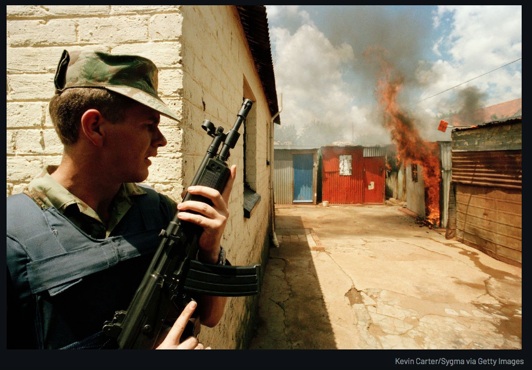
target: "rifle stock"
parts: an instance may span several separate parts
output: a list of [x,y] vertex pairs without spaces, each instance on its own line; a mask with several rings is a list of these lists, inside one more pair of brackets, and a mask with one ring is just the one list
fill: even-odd
[[[198,242],[203,228],[193,224],[180,221],[176,214],[165,230],[160,233],[161,240],[153,258],[127,310],[116,311],[112,320],[105,322],[103,328],[104,333],[116,339],[120,348],[129,348],[150,349],[155,347],[159,336],[166,322],[169,327],[192,298],[192,293],[222,296],[244,296],[257,294],[259,290],[259,275],[260,265],[246,266],[227,266],[206,264],[197,260]],[[240,135],[238,131],[240,126],[245,120],[252,106],[252,100],[245,99],[231,130],[226,135],[221,127],[215,129],[213,124],[207,120],[201,126],[213,139],[201,164],[190,185],[204,185],[216,189],[222,193],[231,175],[226,161],[229,156],[229,150],[234,147]],[[200,324],[198,318],[191,320],[190,335],[198,335]],[[187,192],[184,197],[184,201],[192,199],[210,203],[208,199],[192,195]]]

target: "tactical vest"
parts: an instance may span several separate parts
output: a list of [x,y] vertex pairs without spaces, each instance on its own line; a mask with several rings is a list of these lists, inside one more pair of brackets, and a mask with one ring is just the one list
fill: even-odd
[[[159,243],[159,232],[167,227],[174,214],[175,210],[167,200],[152,189],[144,187],[148,194],[131,197],[133,205],[113,232],[116,236],[100,239],[93,238],[82,231],[54,207],[42,209],[29,197],[23,193],[7,197],[7,267],[21,301],[35,299],[42,294],[56,295],[76,284],[89,275],[93,274],[135,257],[154,252]],[[36,322],[37,327],[45,323]]]

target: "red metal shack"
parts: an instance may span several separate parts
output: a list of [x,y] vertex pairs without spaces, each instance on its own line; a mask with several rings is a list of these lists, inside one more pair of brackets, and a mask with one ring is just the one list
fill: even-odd
[[377,147],[349,146],[325,146],[321,148],[322,162],[322,200],[331,204],[382,204],[385,200],[385,177],[386,153],[385,148]]

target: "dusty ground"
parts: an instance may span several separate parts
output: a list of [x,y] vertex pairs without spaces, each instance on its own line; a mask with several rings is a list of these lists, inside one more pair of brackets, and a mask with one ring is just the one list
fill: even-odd
[[259,305],[259,323],[249,349],[522,349],[522,268],[498,261],[469,246],[445,238],[445,231],[421,226],[402,207],[393,205],[347,206],[300,205],[296,206],[276,206],[276,233],[280,247],[271,249]]

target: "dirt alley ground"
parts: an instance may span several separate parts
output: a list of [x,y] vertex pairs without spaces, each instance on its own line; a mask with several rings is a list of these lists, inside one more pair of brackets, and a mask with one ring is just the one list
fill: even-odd
[[433,229],[417,224],[415,218],[399,205],[353,205],[325,207],[321,205],[276,205],[275,229],[279,246],[271,249],[259,301],[259,319],[249,349],[522,349],[522,268],[499,261],[454,239],[446,240],[444,229]]

